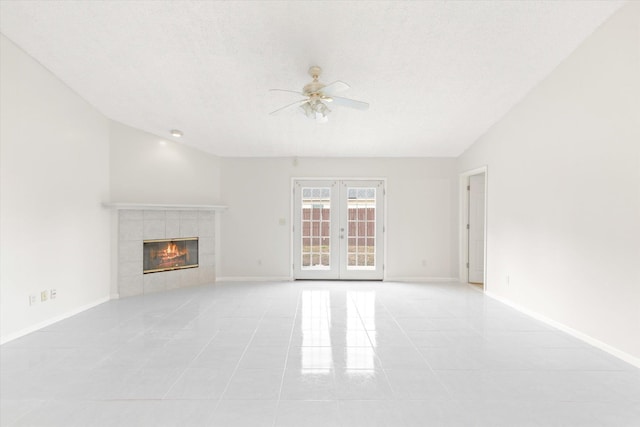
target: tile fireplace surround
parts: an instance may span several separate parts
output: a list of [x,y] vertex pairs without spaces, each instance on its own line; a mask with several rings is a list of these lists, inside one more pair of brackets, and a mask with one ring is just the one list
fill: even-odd
[[[153,205],[114,205],[108,206],[117,209],[117,254],[114,253],[117,282],[117,291],[120,298],[215,282],[215,246],[216,212],[220,207],[187,207],[169,208]],[[143,274],[143,241],[156,239],[189,238],[199,237],[199,267],[187,269]]]

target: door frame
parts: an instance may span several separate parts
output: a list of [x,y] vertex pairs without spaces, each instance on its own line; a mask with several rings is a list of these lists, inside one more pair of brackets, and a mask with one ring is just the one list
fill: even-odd
[[381,177],[328,177],[316,177],[291,177],[290,182],[290,225],[289,229],[290,239],[289,253],[290,251],[289,268],[290,271],[289,276],[291,281],[295,281],[294,274],[294,239],[295,203],[295,197],[294,193],[295,187],[295,182],[300,180],[307,181],[330,181],[334,180],[339,181],[382,181],[383,183],[383,228],[382,232],[383,236],[383,276],[382,281],[386,281],[387,275],[387,197],[387,178]]
[[484,260],[483,283],[483,290],[486,291],[488,286],[487,277],[487,270],[488,224],[488,186],[489,180],[488,167],[487,165],[460,173],[459,178],[459,274],[459,280],[464,283],[468,283],[468,269],[466,266],[468,261],[469,245],[469,234],[467,229],[467,225],[469,220],[469,201],[467,188],[470,176],[485,173],[484,192]]

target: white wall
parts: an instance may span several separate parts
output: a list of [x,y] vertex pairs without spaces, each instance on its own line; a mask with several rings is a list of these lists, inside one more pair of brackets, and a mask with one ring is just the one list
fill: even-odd
[[626,6],[598,30],[515,108],[467,151],[459,160],[459,172],[488,164],[488,292],[518,306],[563,325],[620,351],[640,363],[640,4],[634,3]]
[[110,153],[110,171],[111,201],[116,202],[141,203],[191,204],[218,204],[220,197],[220,161],[218,157],[201,151],[116,122],[111,122],[110,131],[111,146]]
[[[344,177],[387,178],[387,252],[386,275],[387,279],[412,278],[416,279],[457,277],[457,180],[455,159],[388,159],[302,158],[295,162],[290,158],[222,158],[222,200],[230,209],[222,215],[220,266],[216,269],[218,278],[258,277],[265,278],[289,278],[291,273],[291,178]],[[285,219],[286,225],[278,224],[281,218]]]
[[[108,120],[25,53],[4,37],[0,35],[0,154],[1,168],[0,223],[1,242],[0,255],[0,333],[2,342],[49,322],[105,300],[109,295],[110,253],[109,216],[100,203],[108,198],[109,150],[109,135]],[[57,289],[57,298],[30,306],[28,297],[53,288]]]

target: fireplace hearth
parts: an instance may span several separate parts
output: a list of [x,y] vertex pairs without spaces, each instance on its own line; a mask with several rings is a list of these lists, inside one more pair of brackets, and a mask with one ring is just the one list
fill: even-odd
[[183,269],[194,268],[198,267],[198,237],[191,238],[181,238],[150,240],[143,241],[143,272],[144,274]]

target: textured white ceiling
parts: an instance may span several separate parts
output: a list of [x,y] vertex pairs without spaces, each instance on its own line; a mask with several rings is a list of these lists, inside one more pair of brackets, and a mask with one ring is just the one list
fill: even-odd
[[[176,127],[184,132],[183,142],[221,156],[457,156],[492,126],[623,3],[616,1],[442,1],[272,2],[146,1],[0,1],[0,30],[109,118],[170,139],[168,131]],[[299,98],[294,94],[267,92],[271,88],[299,89],[310,80],[306,70],[315,63],[324,69],[321,81],[343,80],[353,87],[345,96],[369,102],[372,106],[365,112],[335,107],[327,124],[317,124],[296,111],[272,117],[267,113]]]

